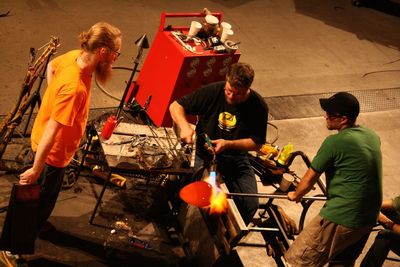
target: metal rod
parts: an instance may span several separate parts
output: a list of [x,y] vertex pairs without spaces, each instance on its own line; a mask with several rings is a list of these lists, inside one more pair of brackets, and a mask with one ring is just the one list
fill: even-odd
[[134,60],[134,64],[130,77],[128,81],[122,97],[118,108],[116,114],[117,119],[119,118],[120,114],[120,113],[123,109],[126,99],[125,99],[127,95],[138,67],[143,51],[144,48],[148,48],[147,38],[145,34],[142,37],[135,42],[137,44],[138,48],[138,52],[136,57]]
[[[268,198],[273,198],[284,199],[288,199],[287,195],[279,194],[263,194],[259,193],[255,194],[249,193],[226,193],[227,196],[231,197],[236,196],[245,197],[249,197]],[[313,200],[326,201],[327,199],[326,197],[320,196],[305,196],[301,199],[304,200]]]
[[277,232],[281,231],[277,228],[273,228],[261,227],[248,227],[248,229],[249,231],[260,232],[268,231],[273,232]]

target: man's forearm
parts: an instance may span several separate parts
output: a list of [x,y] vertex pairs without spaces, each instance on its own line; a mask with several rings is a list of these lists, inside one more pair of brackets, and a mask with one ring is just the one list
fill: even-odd
[[54,143],[57,132],[60,127],[59,123],[51,119],[50,119],[47,126],[45,131],[38,145],[33,166],[33,169],[36,171],[41,172],[43,168],[48,155]]
[[184,108],[176,101],[174,101],[170,106],[169,108],[171,116],[175,124],[180,128],[190,126],[188,121],[186,118],[186,114]]
[[394,223],[391,230],[398,234],[400,234],[400,225],[395,223],[395,225]]
[[226,141],[228,142],[228,146],[230,149],[246,151],[256,151],[260,149],[262,145],[261,144],[257,144],[250,138],[245,138],[247,139],[230,140]]
[[42,138],[42,140],[38,146],[35,156],[33,167],[32,167],[35,171],[40,173],[42,171],[45,164],[45,162],[50,151],[54,143],[54,140],[46,140]]
[[313,187],[320,175],[321,174],[316,172],[311,168],[309,168],[301,180],[301,181],[298,185],[295,192],[290,192],[288,193],[289,199],[297,201],[300,201],[302,197],[306,195]]
[[[400,224],[398,224],[396,223],[381,212],[379,215],[378,220],[384,227],[397,233],[398,234],[400,234]],[[388,200],[383,200],[381,208],[381,210],[386,211],[393,211],[394,209],[393,200],[391,199],[386,199]]]
[[383,200],[382,204],[381,209],[382,210],[390,211],[394,209],[393,204],[393,200],[391,199],[386,199],[388,200]]
[[61,124],[52,119],[51,118],[48,122],[43,135],[38,145],[33,166],[24,172],[20,174],[20,179],[19,183],[24,185],[28,184],[32,184],[36,182],[40,175],[44,167],[45,163],[50,151],[53,146],[55,141],[55,137],[57,133],[61,127]]
[[180,137],[183,142],[188,143],[192,143],[193,141],[193,137],[194,131],[186,118],[186,113],[183,107],[176,101],[174,101],[170,106],[169,108],[171,116],[175,124],[177,125],[180,132]]

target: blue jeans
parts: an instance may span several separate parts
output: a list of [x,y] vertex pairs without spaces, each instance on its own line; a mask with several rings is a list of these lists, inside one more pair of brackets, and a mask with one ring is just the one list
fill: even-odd
[[360,266],[363,267],[373,267],[382,266],[390,250],[400,256],[400,234],[398,234],[393,231],[384,229],[380,231],[376,237],[374,242],[368,251],[362,262]]
[[[246,153],[246,155],[234,155],[236,156],[220,155],[217,156],[217,171],[221,176],[229,191],[233,193],[258,193],[254,170],[253,170]],[[250,222],[258,208],[259,202],[257,197],[233,197],[235,203],[246,225]],[[205,163],[198,157],[196,157],[196,167],[203,165]]]

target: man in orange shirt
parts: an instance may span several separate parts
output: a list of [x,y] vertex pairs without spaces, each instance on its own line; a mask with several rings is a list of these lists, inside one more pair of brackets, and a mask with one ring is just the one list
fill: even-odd
[[122,35],[119,29],[105,22],[99,22],[94,25],[86,32],[82,32],[79,37],[80,41],[80,50],[74,50],[66,53],[56,58],[49,63],[47,72],[48,84],[42,103],[33,127],[31,136],[32,148],[36,154],[33,166],[20,175],[20,184],[24,185],[37,183],[41,185],[40,206],[39,210],[38,233],[46,222],[54,207],[63,181],[64,169],[72,159],[78,147],[85,130],[89,109],[90,91],[92,74],[96,73],[97,80],[104,83],[110,78],[112,63],[119,57],[122,41]]

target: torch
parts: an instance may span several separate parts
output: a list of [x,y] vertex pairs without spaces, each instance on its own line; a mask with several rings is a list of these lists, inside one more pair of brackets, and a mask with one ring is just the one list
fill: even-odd
[[138,53],[134,61],[134,66],[130,77],[123,94],[122,98],[121,98],[119,106],[115,115],[110,115],[110,116],[107,120],[104,125],[101,133],[101,137],[106,140],[108,140],[111,136],[117,124],[121,111],[123,108],[125,100],[132,82],[134,76],[137,70],[143,51],[143,49],[145,49],[149,48],[149,44],[145,33],[142,37],[135,41],[135,44],[138,48]]

